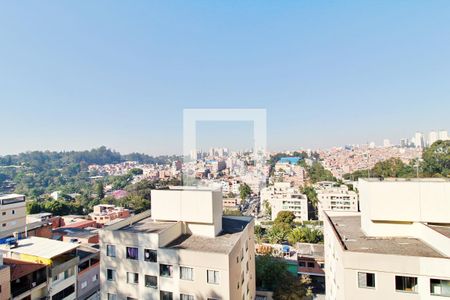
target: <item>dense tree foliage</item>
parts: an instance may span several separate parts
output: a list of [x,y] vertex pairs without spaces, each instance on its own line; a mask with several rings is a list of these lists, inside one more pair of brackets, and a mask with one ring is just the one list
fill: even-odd
[[33,214],[43,212],[49,212],[55,215],[63,216],[64,215],[77,214],[81,214],[85,213],[81,204],[77,202],[70,202],[62,200],[46,200],[44,201],[28,201],[26,206],[27,214]]
[[259,289],[266,290],[270,290],[274,292],[274,299],[298,300],[303,299],[307,299],[306,297],[311,296],[311,291],[309,287],[310,281],[306,278],[300,278],[289,272],[287,264],[283,259],[276,258],[269,255],[264,255],[262,256],[257,256],[255,261],[256,267],[256,285]]
[[252,194],[252,190],[251,190],[250,186],[249,186],[245,183],[241,183],[240,187],[239,188],[240,196],[241,200],[244,200]]
[[[36,151],[23,153],[16,155],[7,155],[0,158],[0,189],[3,188],[3,192],[12,191],[24,194],[31,198],[37,198],[46,193],[50,193],[54,191],[61,191],[66,194],[77,193],[88,195],[92,192],[93,187],[93,183],[90,177],[97,174],[88,172],[88,165],[93,164],[97,164],[101,165],[119,163],[128,160],[134,160],[143,163],[167,163],[178,158],[174,156],[167,156],[153,157],[143,154],[134,153],[129,155],[122,155],[103,146],[89,151],[74,151],[64,152]],[[138,169],[134,169],[132,173],[116,179],[112,179],[114,188],[125,188],[130,182],[130,176],[142,174],[142,170]],[[6,190],[7,182],[12,181],[15,186],[13,190]]]
[[423,172],[423,176],[430,176],[439,177],[441,176],[446,177],[450,177],[450,141],[437,141],[424,151],[422,156],[423,160],[422,167]]
[[287,238],[290,244],[293,245],[300,242],[301,243],[322,243],[324,239],[324,237],[322,231],[318,229],[313,229],[309,227],[305,226],[300,226],[295,228],[289,233]]
[[308,175],[308,178],[311,183],[314,183],[322,181],[333,181],[337,180],[335,178],[330,171],[324,168],[322,164],[318,161],[314,161],[311,166],[305,164],[306,171]]
[[282,211],[278,212],[277,216],[274,221],[274,224],[285,224],[289,226],[292,226],[294,222],[295,216],[293,212],[291,211]]

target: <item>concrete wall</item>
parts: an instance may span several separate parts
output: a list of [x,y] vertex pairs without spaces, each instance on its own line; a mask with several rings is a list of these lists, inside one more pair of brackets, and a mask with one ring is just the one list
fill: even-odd
[[[407,181],[403,180],[396,181],[392,180],[376,181],[368,181],[361,178],[359,182],[360,203],[361,211],[366,222],[363,222],[363,229],[370,234],[370,227],[366,227],[368,223],[367,220],[415,222],[449,223],[450,217],[450,181],[428,179]],[[385,235],[389,235],[388,231]]]
[[[83,270],[82,272],[78,273],[77,284],[77,299],[85,299],[100,289],[100,263],[96,263],[96,264],[87,269]],[[82,288],[84,281],[87,285]]]
[[11,295],[10,284],[10,270],[9,266],[2,265],[4,266],[0,266],[0,281],[1,289],[0,296],[0,300],[6,300],[10,299]]
[[[189,228],[193,234],[204,235],[212,237],[218,234],[222,230],[221,218],[223,207],[222,196],[220,191],[202,190],[152,190],[152,218],[161,221],[183,221],[188,223],[201,224],[209,224],[210,228],[202,226],[193,226]],[[200,230],[197,233],[196,229]]]

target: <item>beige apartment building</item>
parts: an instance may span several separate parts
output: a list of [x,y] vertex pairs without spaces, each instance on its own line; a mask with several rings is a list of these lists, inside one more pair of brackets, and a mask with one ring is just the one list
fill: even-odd
[[354,212],[358,212],[358,194],[354,191],[350,191],[346,185],[340,185],[342,186],[334,187],[320,188],[315,191],[317,191],[318,205],[318,214],[319,220],[323,220],[324,216],[323,211],[335,211]]
[[449,299],[450,295],[450,181],[445,179],[387,179],[383,180],[373,179],[360,179],[359,186],[361,213],[349,213],[325,212],[324,228],[325,236],[326,299],[368,299]]
[[11,236],[18,232],[25,232],[26,219],[25,198],[25,195],[13,194],[7,194],[5,195],[0,195],[0,238]]
[[100,205],[95,205],[93,208],[93,212],[89,214],[90,218],[98,224],[104,225],[116,219],[122,219],[127,218],[130,216],[130,212],[128,209],[121,207],[116,207],[115,205],[105,204],[98,204]]
[[296,218],[295,221],[301,221],[308,220],[308,200],[306,195],[299,193],[298,189],[294,187],[291,183],[285,182],[277,182],[272,186],[267,187],[261,191],[261,202],[264,206],[266,202],[270,205],[271,211],[271,219],[274,221],[280,211],[289,211],[293,212]]
[[113,300],[146,299],[179,299],[183,300],[204,299],[254,299],[255,291],[254,220],[249,217],[231,217],[222,215],[222,192],[203,189],[185,188],[176,188],[168,190],[152,190],[152,212],[145,212],[104,228],[100,234],[101,264],[100,276],[101,284],[101,298]]

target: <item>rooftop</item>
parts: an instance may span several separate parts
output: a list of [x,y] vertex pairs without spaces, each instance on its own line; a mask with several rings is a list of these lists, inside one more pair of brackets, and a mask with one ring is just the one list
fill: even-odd
[[186,234],[182,235],[164,247],[166,248],[183,249],[204,252],[222,253],[226,254],[230,252],[240,237],[242,230],[251,222],[252,218],[243,216],[222,216],[222,232],[217,236],[213,238]]
[[146,218],[121,228],[118,230],[125,231],[136,233],[158,233],[169,227],[173,226],[176,222],[157,222],[150,218]]
[[20,197],[24,197],[24,195],[20,194],[0,194],[0,199],[7,199]]
[[334,228],[346,250],[351,251],[358,252],[395,255],[416,256],[428,257],[445,258],[442,254],[438,252],[420,240],[415,238],[409,238],[389,237],[383,238],[366,236],[361,229],[361,216],[329,216]]
[[432,225],[428,224],[428,227],[443,235],[448,238],[450,238],[450,226],[434,225]]
[[389,182],[450,182],[450,178],[380,178],[360,178],[360,180],[371,182],[380,182],[384,181]]
[[29,237],[29,238],[18,240],[18,246],[10,249],[11,252],[31,255],[48,259],[51,259],[57,256],[70,251],[78,247],[78,245],[76,244],[57,241],[45,238],[35,237]]

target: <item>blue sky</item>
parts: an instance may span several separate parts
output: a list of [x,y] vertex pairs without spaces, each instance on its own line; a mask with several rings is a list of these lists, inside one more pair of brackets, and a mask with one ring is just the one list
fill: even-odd
[[[450,1],[29,1],[8,1],[0,5],[0,154],[39,149],[43,150],[84,149],[105,145],[125,153],[134,151],[156,154],[182,152],[182,113],[184,108],[266,108],[268,117],[268,147],[273,150],[324,147],[349,143],[379,142],[384,138],[397,139],[411,136],[414,132],[441,128],[450,129]],[[248,139],[249,125],[244,123],[218,130],[218,126],[211,126],[212,130],[201,130],[202,148],[219,135],[241,140],[243,146]]]

